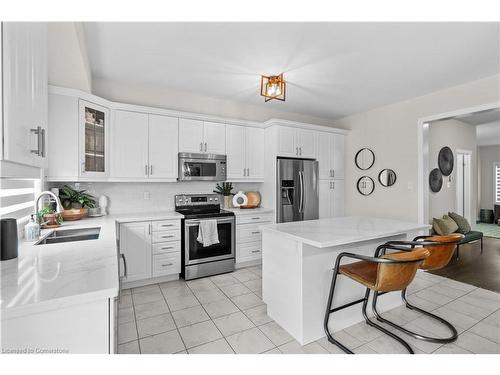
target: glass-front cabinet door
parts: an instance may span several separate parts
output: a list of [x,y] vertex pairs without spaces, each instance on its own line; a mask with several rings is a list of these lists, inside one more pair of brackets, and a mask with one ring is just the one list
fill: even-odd
[[80,177],[105,177],[109,175],[109,109],[80,99],[79,104],[79,109],[80,125],[79,129]]

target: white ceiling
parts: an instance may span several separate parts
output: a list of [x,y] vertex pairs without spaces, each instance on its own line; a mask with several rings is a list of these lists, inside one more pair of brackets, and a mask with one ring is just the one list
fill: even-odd
[[[333,119],[428,93],[495,74],[500,71],[500,23],[120,23],[98,22],[84,25],[93,79],[101,78],[162,87],[275,108],[286,111]],[[286,102],[273,101],[266,103],[259,94],[260,74],[277,74],[284,71],[288,86]]]
[[500,145],[500,108],[492,109],[491,110],[481,111],[455,117],[455,119],[476,127],[476,140],[478,146],[483,146]]

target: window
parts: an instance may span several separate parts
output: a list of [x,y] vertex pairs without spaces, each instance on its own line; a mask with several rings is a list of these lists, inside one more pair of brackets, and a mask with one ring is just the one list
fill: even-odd
[[494,170],[495,170],[494,175],[494,179],[495,189],[494,187],[495,195],[495,202],[498,204],[500,204],[500,162],[496,163],[495,164]]
[[0,217],[5,218],[13,218],[17,219],[18,224],[25,222],[34,211],[34,200],[36,195],[40,192],[41,184],[39,179],[27,179],[5,178],[0,178]]

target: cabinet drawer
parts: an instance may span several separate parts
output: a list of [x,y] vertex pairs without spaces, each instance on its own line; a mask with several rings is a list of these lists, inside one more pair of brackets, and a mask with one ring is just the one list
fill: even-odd
[[152,250],[153,254],[160,254],[176,252],[180,252],[181,250],[181,242],[179,241],[172,241],[174,242],[158,243],[152,245]]
[[238,254],[236,261],[245,260],[248,258],[260,258],[262,253],[262,245],[261,241],[256,241],[258,242],[242,243],[237,245],[238,247],[237,256]]
[[176,253],[157,254],[153,256],[153,277],[156,277],[180,273],[181,267],[181,252],[174,252]]
[[242,242],[250,242],[261,241],[262,237],[262,232],[260,228],[259,230],[259,225],[242,225],[237,228],[237,239],[238,243]]
[[176,230],[180,230],[180,220],[166,220],[162,221],[152,221],[152,232],[159,231]]
[[236,223],[239,224],[257,223],[268,222],[273,222],[274,220],[274,214],[270,213],[265,213],[267,214],[244,215],[238,215],[236,218]]
[[170,231],[161,231],[153,232],[152,235],[152,242],[154,243],[163,242],[176,241],[180,241],[181,239],[181,234],[180,230],[174,230]]

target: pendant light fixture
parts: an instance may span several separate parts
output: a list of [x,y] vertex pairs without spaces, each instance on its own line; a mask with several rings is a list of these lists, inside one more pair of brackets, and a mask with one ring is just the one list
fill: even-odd
[[285,101],[286,91],[286,83],[283,77],[283,72],[279,75],[275,76],[261,76],[261,96],[265,96],[265,102],[269,101],[273,99]]

